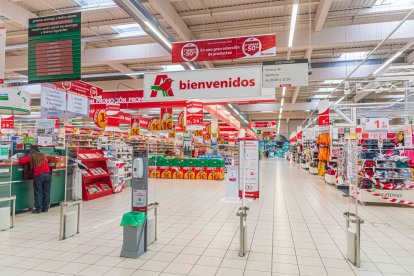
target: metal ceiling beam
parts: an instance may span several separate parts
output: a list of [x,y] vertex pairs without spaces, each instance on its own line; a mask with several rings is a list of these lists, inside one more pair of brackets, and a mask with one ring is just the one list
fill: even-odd
[[[99,48],[92,48],[86,49],[82,54],[82,66],[92,66],[102,64],[109,64],[127,62],[137,61],[145,63],[152,62],[160,62],[169,63],[171,58],[170,53],[157,43],[150,43],[152,44],[133,45]],[[22,55],[18,56],[6,56],[6,71],[16,71],[27,70],[28,63],[28,59],[27,55]]]
[[28,25],[28,20],[31,18],[38,17],[35,14],[30,12],[18,5],[8,0],[0,0],[0,15],[1,15],[23,26],[27,27]]
[[405,57],[405,62],[408,63],[414,63],[414,51],[413,51]]
[[[311,40],[311,44],[314,51],[320,49],[354,47],[370,45],[376,44],[387,37],[389,29],[393,29],[402,21],[388,22],[331,27],[325,27],[319,32],[312,32]],[[269,29],[272,24],[269,24],[269,20],[263,19],[257,26],[250,20],[244,21],[242,25],[235,22],[217,23],[224,37],[227,31],[234,32],[234,27],[238,26],[239,32],[243,35],[251,33],[253,28],[256,31],[261,28]],[[393,35],[387,42],[391,43],[396,42],[412,40],[412,31],[414,28],[414,20],[407,20]],[[295,51],[306,51],[309,47],[309,31],[306,29],[296,29],[295,34]],[[289,34],[289,31],[277,32],[278,48],[278,52],[287,52],[288,48],[287,46]],[[217,32],[217,25],[204,24],[196,27],[202,32],[208,32],[210,27]],[[196,29],[190,27],[194,34]]]
[[300,91],[300,87],[295,87],[295,88],[292,98],[292,104],[295,104]]
[[329,12],[333,0],[321,0],[318,6],[318,7],[315,18],[315,31],[318,32],[322,30]]
[[[246,12],[260,12],[264,9],[269,10],[283,10],[292,6],[292,2],[288,3],[280,3],[272,1],[267,1],[269,2],[258,3],[244,4],[228,6],[218,7],[213,7],[208,9],[210,10],[203,9],[180,12],[179,14],[182,19],[186,19],[199,18],[202,16],[208,17],[213,16],[222,16],[239,13]],[[300,2],[298,7],[306,6],[310,3],[307,1],[305,2]],[[311,1],[310,4],[315,5],[319,4],[319,1]]]
[[[121,63],[110,63],[109,66],[119,71],[119,72],[126,73],[133,73],[134,71],[128,67]],[[136,79],[139,77],[135,75],[131,75],[130,77]]]

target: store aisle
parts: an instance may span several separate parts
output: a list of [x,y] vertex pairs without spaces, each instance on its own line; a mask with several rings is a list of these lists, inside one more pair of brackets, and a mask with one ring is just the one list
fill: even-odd
[[159,238],[156,244],[151,246],[151,250],[137,260],[120,258],[119,254],[122,241],[122,229],[118,226],[121,215],[129,209],[130,201],[129,191],[84,203],[82,221],[82,234],[61,242],[57,242],[59,208],[52,208],[48,214],[18,214],[16,229],[0,232],[0,275],[129,275],[220,275],[224,276],[243,275],[396,275],[414,275],[414,210],[410,208],[400,208],[365,206],[359,208],[360,214],[368,222],[363,226],[362,249],[362,269],[354,269],[345,259],[345,237],[343,212],[348,210],[348,199],[343,197],[341,192],[326,184],[319,178],[283,160],[261,161],[261,199],[252,203],[248,219],[248,228],[250,252],[245,258],[238,258],[238,218],[235,213],[239,205],[220,201],[225,192],[225,184],[220,182],[172,180],[152,180],[150,196],[156,195],[156,200],[160,203]]

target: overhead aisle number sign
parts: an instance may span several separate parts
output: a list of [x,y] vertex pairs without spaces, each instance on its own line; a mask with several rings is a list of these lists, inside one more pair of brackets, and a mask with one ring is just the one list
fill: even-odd
[[81,12],[78,13],[64,14],[46,17],[42,17],[29,19],[29,26],[28,30],[29,36],[28,75],[29,79],[29,83],[35,83],[56,81],[65,80],[77,80],[81,78]]
[[308,86],[309,81],[308,76],[308,61],[305,59],[299,59],[301,60],[296,60],[274,61],[264,62],[262,68],[262,81],[263,87],[267,88],[278,87],[293,87]]

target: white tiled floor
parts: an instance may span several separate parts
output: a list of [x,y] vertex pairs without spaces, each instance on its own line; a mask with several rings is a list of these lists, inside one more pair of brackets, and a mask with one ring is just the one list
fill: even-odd
[[250,252],[246,257],[238,258],[238,229],[237,204],[220,202],[225,192],[225,184],[221,182],[212,182],[173,180],[152,180],[150,197],[160,203],[159,216],[159,234],[157,243],[151,246],[150,251],[138,259],[126,259],[119,257],[122,240],[122,228],[118,226],[122,214],[129,209],[130,191],[84,203],[80,235],[61,242],[57,241],[58,235],[59,209],[53,207],[48,214],[18,214],[16,229],[0,232],[0,276],[19,275],[81,275],[88,276],[111,275],[216,275],[220,276],[315,275],[414,275],[414,209],[393,207],[359,206],[359,213],[367,222],[363,225],[362,248],[362,266],[358,270],[345,260],[345,220],[341,214],[349,209],[348,199],[342,196],[341,192],[326,184],[319,178],[282,160],[261,162],[261,198],[252,203],[248,219],[248,239]]

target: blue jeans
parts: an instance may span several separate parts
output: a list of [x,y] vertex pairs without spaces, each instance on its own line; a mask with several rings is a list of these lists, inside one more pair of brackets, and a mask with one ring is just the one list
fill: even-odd
[[33,178],[34,193],[35,205],[36,210],[41,211],[47,211],[49,208],[50,202],[51,180],[51,174],[49,173],[43,173],[38,175]]

